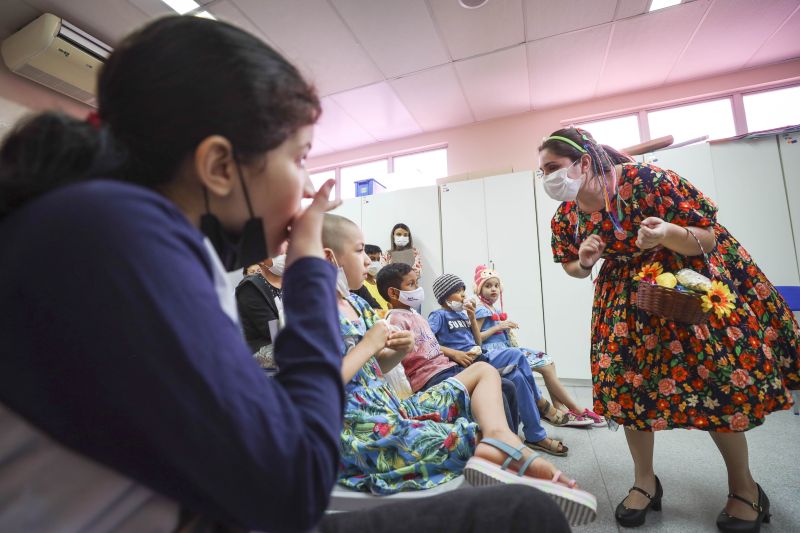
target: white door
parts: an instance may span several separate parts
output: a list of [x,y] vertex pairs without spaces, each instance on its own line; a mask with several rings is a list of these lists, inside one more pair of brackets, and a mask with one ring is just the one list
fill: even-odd
[[545,350],[544,320],[541,287],[540,263],[533,176],[531,171],[484,178],[484,185],[488,251],[489,265],[497,271],[501,277],[504,289],[504,308],[511,320],[519,324],[518,337],[522,347]]
[[440,185],[440,194],[442,237],[442,255],[444,272],[459,276],[464,280],[468,294],[472,294],[475,266],[486,264],[489,259],[487,241],[486,209],[483,178]]
[[362,202],[361,198],[349,198],[351,199],[344,200],[341,205],[331,212],[332,213],[349,219],[361,227],[362,223]]
[[441,235],[440,227],[438,186],[425,187],[399,190],[362,197],[362,229],[367,243],[377,245],[385,252],[390,246],[390,233],[395,223],[404,223],[410,228],[414,246],[422,255],[422,275],[421,282],[426,294],[426,299],[422,307],[423,316],[438,307],[433,297],[432,286],[433,280],[442,273]]
[[727,142],[711,145],[711,151],[719,210],[718,219],[748,251],[773,284],[780,285],[799,285],[798,271],[783,175],[776,136],[761,139]]
[[551,219],[560,203],[549,198],[543,189],[541,179],[535,179],[535,188],[539,246],[541,261],[541,274],[546,348],[557,366],[558,375],[562,378],[591,379],[590,365],[591,313],[594,288],[591,279],[576,279],[567,275],[560,264],[554,262],[551,247]]
[[783,171],[783,176],[787,197],[794,238],[793,247],[798,264],[800,265],[800,133],[794,133],[777,135]]

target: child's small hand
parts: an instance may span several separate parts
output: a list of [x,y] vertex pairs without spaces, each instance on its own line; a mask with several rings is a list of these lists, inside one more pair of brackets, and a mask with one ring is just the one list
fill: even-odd
[[469,355],[473,357],[473,358],[478,356],[481,355],[482,351],[481,347],[477,346],[473,346],[471,349],[466,352]]
[[458,351],[452,356],[452,360],[458,364],[463,367],[467,367],[471,365],[473,361],[473,357],[467,353],[462,351]]
[[500,331],[505,331],[511,329],[516,329],[520,326],[514,322],[510,321],[502,321],[497,324],[497,326]]
[[399,331],[392,331],[389,335],[386,347],[388,348],[407,353],[413,349],[415,345],[415,337],[412,331],[401,330]]
[[467,313],[467,315],[471,318],[475,316],[476,306],[474,300],[470,299],[466,299],[464,303],[464,309]]
[[379,320],[374,323],[364,336],[361,342],[369,343],[372,348],[371,352],[376,353],[385,347],[390,333],[388,325],[385,321]]

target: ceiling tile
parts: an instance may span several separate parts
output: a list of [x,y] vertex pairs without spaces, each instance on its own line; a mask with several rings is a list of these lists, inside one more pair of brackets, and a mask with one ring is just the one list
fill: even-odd
[[452,63],[390,81],[398,96],[423,130],[432,131],[448,128],[472,122],[474,118],[462,91]]
[[235,0],[235,4],[261,29],[265,36],[277,45],[287,56],[307,73],[313,73],[312,80],[323,95],[334,93],[374,83],[383,79],[382,75],[328,2],[324,0],[271,0],[267,2],[260,0]]
[[485,120],[530,110],[530,99],[527,66],[525,54],[525,44],[513,48],[455,63],[455,67],[465,94],[477,120]]
[[322,114],[314,129],[316,138],[337,151],[373,143],[377,140],[372,136],[351,117],[330,97],[321,98],[322,108]]
[[37,10],[19,0],[8,0],[0,2],[0,40],[14,33],[38,17],[41,13]]
[[741,68],[744,64],[762,45],[797,6],[797,0],[727,0],[714,2],[688,47],[668,78],[669,82],[705,77]]
[[615,19],[618,20],[646,13],[650,0],[618,0],[617,9]]
[[598,25],[611,21],[614,16],[617,0],[593,0],[589,2],[582,0],[525,0],[526,4],[525,15],[527,34],[527,40],[531,41],[554,35]]
[[382,141],[417,134],[423,132],[408,111],[386,81],[377,84],[348,91],[334,95],[330,97],[351,117],[376,139]]
[[778,31],[770,38],[764,44],[747,63],[746,67],[752,67],[785,60],[800,57],[800,13],[800,2],[794,12]]
[[230,0],[222,0],[216,2],[209,6],[208,11],[220,20],[227,22],[236,26],[251,34],[255,35],[275,48],[277,48],[274,42],[270,41],[258,27],[254,25],[250,19]]
[[460,7],[456,0],[429,0],[437,24],[453,59],[461,59],[502,49],[525,41],[522,4],[522,0],[491,0],[484,6],[478,9],[467,9]]
[[360,42],[385,76],[394,77],[449,62],[449,56],[438,34],[424,0],[405,0],[401,2],[394,0],[334,0],[334,6],[357,37]]
[[527,44],[528,50],[528,64],[531,82],[531,102],[534,109],[548,107],[589,98],[593,95],[610,34],[611,24],[538,40]]
[[[661,85],[664,81],[692,35],[710,0],[699,0],[687,4],[616,22],[605,66],[598,84],[595,96],[606,95]],[[669,38],[663,38],[663,28],[670,28]]]
[[52,13],[72,23],[81,29],[112,46],[113,46],[129,33],[145,23],[151,18],[126,0],[74,0],[70,1],[48,0],[26,0],[29,5],[44,12]]

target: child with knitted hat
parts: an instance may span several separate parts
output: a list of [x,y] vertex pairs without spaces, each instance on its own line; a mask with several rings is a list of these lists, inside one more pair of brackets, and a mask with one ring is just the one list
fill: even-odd
[[[504,311],[502,298],[503,290],[499,274],[485,265],[478,265],[475,270],[473,291],[481,303],[475,311],[476,321],[480,331],[478,337],[484,349],[491,350],[506,348],[517,345],[513,331],[519,327],[515,322],[509,320],[507,315]],[[607,425],[604,418],[586,408],[582,409],[571,397],[558,378],[551,356],[542,351],[519,347],[527,359],[531,369],[542,375],[549,394],[553,402],[552,407],[546,399],[539,405],[543,417],[553,425],[560,426],[581,427],[586,426],[603,427]],[[499,303],[499,309],[495,306]]]
[[535,382],[525,355],[519,349],[507,347],[497,350],[485,351],[480,348],[480,328],[475,317],[476,302],[465,298],[465,284],[459,277],[451,274],[444,274],[432,282],[434,295],[441,308],[429,313],[428,322],[440,345],[443,353],[448,357],[466,368],[477,361],[486,361],[499,370],[502,375],[513,382],[516,389],[520,417],[522,421],[526,445],[533,449],[559,456],[567,455],[568,447],[558,440],[548,438],[545,430],[541,424],[538,402],[543,398]]

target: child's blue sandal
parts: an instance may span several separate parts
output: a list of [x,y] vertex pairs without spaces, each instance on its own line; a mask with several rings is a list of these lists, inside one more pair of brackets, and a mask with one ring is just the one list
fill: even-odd
[[501,466],[476,456],[469,459],[463,471],[467,482],[474,486],[485,486],[501,484],[520,484],[533,487],[544,492],[554,499],[572,526],[577,526],[590,523],[596,518],[597,502],[593,495],[585,491],[574,488],[576,482],[572,481],[569,487],[558,483],[562,473],[558,471],[552,480],[540,479],[525,475],[529,467],[540,454],[532,452],[529,456],[515,472],[509,468],[513,461],[522,461],[524,457],[523,451],[527,448],[524,444],[517,448],[493,438],[485,438],[479,442],[492,446],[508,456]]

